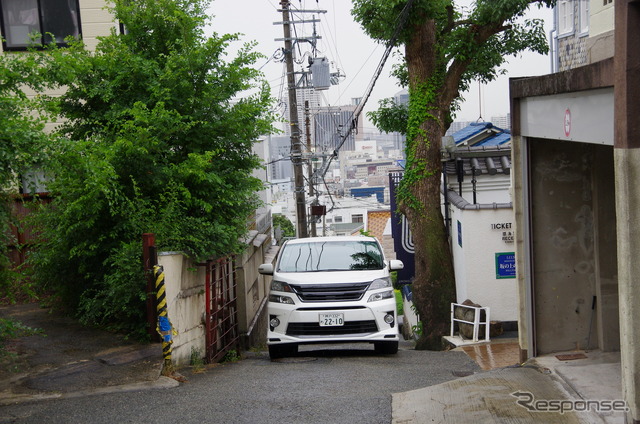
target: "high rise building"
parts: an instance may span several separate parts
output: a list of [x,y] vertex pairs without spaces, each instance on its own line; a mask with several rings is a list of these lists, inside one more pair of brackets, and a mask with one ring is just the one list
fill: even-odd
[[[336,150],[338,148],[343,151],[351,151],[355,150],[355,142],[357,135],[359,139],[362,137],[362,120],[358,120],[355,130],[350,131],[351,126],[354,119],[353,113],[356,109],[356,105],[347,105],[345,106],[331,106],[319,108],[314,116],[315,145],[317,150],[328,151]],[[345,136],[344,143],[340,146]]]

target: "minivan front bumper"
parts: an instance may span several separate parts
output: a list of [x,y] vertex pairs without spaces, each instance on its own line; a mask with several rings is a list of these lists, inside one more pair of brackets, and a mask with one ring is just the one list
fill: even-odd
[[[327,303],[299,303],[292,305],[273,302],[268,302],[268,311],[269,327],[267,338],[267,345],[288,343],[305,344],[313,343],[372,342],[391,342],[399,340],[399,336],[395,298],[371,302],[347,302],[337,306],[335,302]],[[321,318],[325,318],[322,323],[327,325],[321,325]]]

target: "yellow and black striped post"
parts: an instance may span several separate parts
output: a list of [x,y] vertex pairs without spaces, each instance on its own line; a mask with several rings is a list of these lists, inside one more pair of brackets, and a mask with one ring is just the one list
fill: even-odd
[[162,266],[156,265],[154,267],[154,273],[156,284],[157,313],[158,317],[157,331],[162,337],[164,364],[165,368],[168,372],[172,368],[171,357],[173,340],[171,339],[174,332],[168,317],[165,287],[165,274]]

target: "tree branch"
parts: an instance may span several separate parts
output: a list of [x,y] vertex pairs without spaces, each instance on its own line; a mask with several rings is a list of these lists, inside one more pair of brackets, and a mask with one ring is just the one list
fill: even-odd
[[[466,57],[463,60],[455,59],[446,73],[444,88],[442,99],[444,104],[449,104],[458,96],[458,84],[464,73],[473,59]],[[512,27],[509,25],[504,25],[496,23],[495,25],[489,25],[481,26],[475,25],[470,29],[474,34],[472,40],[472,45],[479,47],[483,45],[490,37]]]

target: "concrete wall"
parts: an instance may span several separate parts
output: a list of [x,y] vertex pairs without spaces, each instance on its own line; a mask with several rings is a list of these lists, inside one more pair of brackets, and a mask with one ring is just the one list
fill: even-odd
[[205,268],[197,266],[192,260],[179,253],[170,253],[160,252],[158,256],[158,263],[163,266],[165,274],[165,288],[169,321],[178,334],[173,337],[172,358],[174,365],[179,366],[189,365],[192,351],[201,357],[205,356],[205,327],[204,323],[205,311]]
[[[592,296],[603,291],[597,300],[600,304],[607,296],[611,301],[615,277],[603,264],[616,249],[608,238],[616,223],[607,218],[612,210],[600,210],[601,205],[611,208],[606,194],[609,189],[609,196],[616,196],[613,186],[596,186],[591,194],[605,200],[592,209],[594,216],[593,248],[592,275],[596,282],[593,286],[596,290],[558,302],[552,279],[553,274],[560,275],[557,269],[547,266],[546,273],[541,271],[548,253],[539,245],[537,255],[533,250],[535,234],[532,229],[533,214],[538,213],[538,231],[543,231],[544,227],[540,225],[541,209],[554,208],[553,203],[546,203],[544,190],[540,190],[539,198],[535,198],[531,193],[535,188],[532,154],[536,153],[534,145],[542,136],[554,140],[548,143],[560,143],[559,139],[572,137],[565,143],[578,147],[585,141],[613,146],[613,119],[603,119],[603,113],[610,114],[611,110],[603,110],[603,103],[584,101],[577,110],[572,104],[560,110],[580,111],[567,131],[566,121],[563,129],[562,114],[558,114],[555,107],[558,99],[586,98],[591,93],[602,94],[601,90],[606,89],[612,94],[614,61],[610,58],[601,62],[559,73],[539,77],[510,80],[513,162],[513,186],[516,229],[516,260],[520,307],[519,332],[520,360],[524,361],[541,353],[540,349],[536,349],[536,342],[544,338],[564,338],[565,331],[554,332],[553,327],[561,327],[570,314],[572,299],[574,304],[573,314],[585,316],[585,309],[589,310]],[[614,305],[597,305],[598,322],[593,325],[603,334],[610,330],[614,336],[618,320]],[[582,340],[570,333],[573,344],[564,342],[563,346],[546,346],[555,349],[567,347],[574,348],[578,340],[583,348],[589,335],[583,319],[578,322],[572,317],[568,323],[576,332],[576,324],[582,328]],[[557,312],[555,319],[549,319],[549,328],[539,328],[537,319],[540,309],[546,307],[552,315]],[[549,224],[554,225],[552,213],[567,214],[567,208],[574,200],[570,191],[567,203],[556,202],[557,210],[549,210]],[[588,181],[597,181],[598,185],[606,181],[609,170],[604,166],[597,169]],[[521,107],[530,103],[530,98],[537,101],[552,100],[533,114],[532,109]],[[560,155],[551,168],[574,166],[571,161]],[[583,140],[585,134],[601,133],[602,126],[606,128],[607,135],[596,140]],[[606,337],[598,337],[601,350],[616,349],[613,341],[606,342]],[[574,186],[576,192],[583,193],[582,178]],[[540,278],[546,278],[548,283],[546,289],[537,284]],[[559,263],[557,258],[551,257],[559,267],[571,269],[570,265]],[[592,147],[594,151],[606,151],[612,147]],[[574,226],[578,223],[568,220],[567,225]],[[543,122],[555,122],[551,128]],[[547,191],[546,197],[552,196],[552,191]],[[579,306],[577,314],[574,306]],[[596,338],[592,332],[592,341]],[[557,236],[556,241],[562,240]]]
[[268,262],[273,263],[277,249],[271,246],[271,237],[261,239],[257,238],[253,239],[243,253],[237,256],[235,265],[238,288],[238,319],[242,348],[247,349],[254,346],[266,343],[266,305],[270,282],[270,278],[259,274],[258,269],[259,265]]
[[589,34],[591,38],[611,31],[614,29],[614,2],[605,4],[602,0],[590,1],[590,11]]
[[[205,267],[199,266],[190,259],[180,253],[165,253],[158,253],[158,263],[164,267],[168,317],[178,334],[173,337],[172,360],[175,366],[184,366],[190,364],[192,353],[204,358],[205,352],[205,286],[206,276]],[[257,269],[261,263],[274,261],[277,250],[270,245],[270,238],[253,237],[244,252],[236,257],[235,266],[237,289],[238,326],[241,349],[266,343],[266,302],[270,280],[258,274]]]
[[[599,348],[604,351],[620,350],[616,242],[615,195],[613,171],[613,151],[612,147],[557,141],[531,140],[530,173],[532,255],[534,259],[532,272],[533,276],[537,354],[566,350]],[[592,310],[594,295],[598,301]]]

